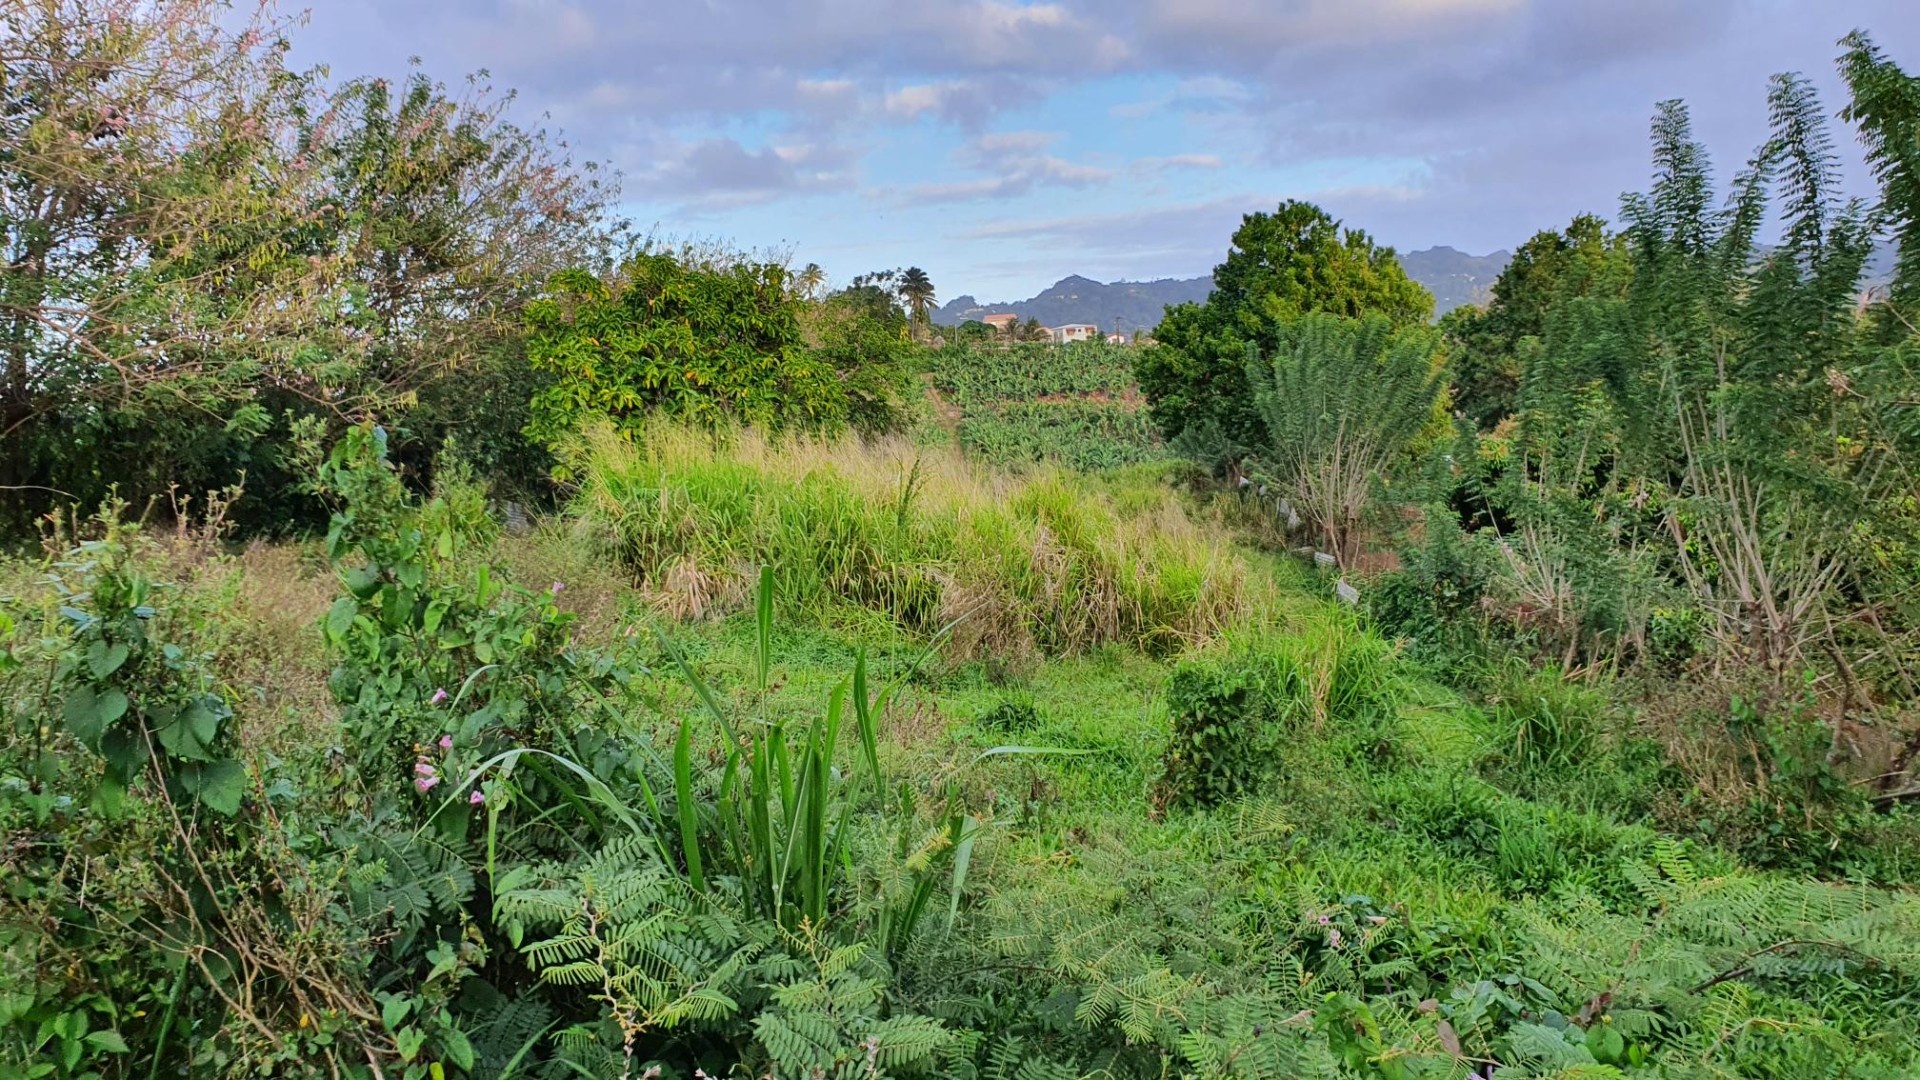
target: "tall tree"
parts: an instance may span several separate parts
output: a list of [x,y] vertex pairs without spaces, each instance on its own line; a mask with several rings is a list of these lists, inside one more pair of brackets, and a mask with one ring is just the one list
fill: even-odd
[[1282,343],[1286,328],[1306,313],[1320,312],[1351,318],[1380,314],[1391,326],[1421,325],[1433,315],[1433,297],[1405,275],[1391,248],[1376,245],[1363,230],[1345,228],[1318,206],[1287,200],[1275,212],[1248,214],[1234,235],[1227,259],[1214,270],[1215,291],[1205,303],[1171,307],[1153,335],[1159,344],[1142,350],[1136,363],[1138,379],[1158,424],[1169,439],[1202,429],[1237,446],[1256,446],[1265,439],[1265,428],[1254,406],[1246,371],[1248,347],[1268,356]]
[[157,429],[156,411],[221,415],[267,379],[334,405],[330,346],[312,328],[326,316],[342,258],[313,241],[329,227],[324,208],[313,204],[320,165],[291,151],[312,83],[283,67],[285,25],[260,16],[235,21],[216,0],[47,0],[8,6],[0,17],[5,66],[0,88],[0,442],[0,484],[55,486],[49,479],[115,429]]
[[1491,299],[1485,308],[1464,307],[1448,313],[1440,324],[1448,339],[1448,365],[1455,409],[1487,429],[1514,413],[1523,353],[1546,335],[1549,314],[1581,296],[1622,297],[1631,278],[1631,263],[1622,237],[1609,232],[1600,217],[1579,214],[1564,231],[1543,230],[1520,246],[1493,286]]
[[898,286],[901,299],[906,304],[915,326],[920,332],[925,333],[929,323],[931,310],[935,302],[935,289],[926,272],[918,267],[910,267],[900,273]]
[[803,299],[815,299],[825,285],[826,277],[825,273],[818,263],[810,262],[795,276],[795,285]]

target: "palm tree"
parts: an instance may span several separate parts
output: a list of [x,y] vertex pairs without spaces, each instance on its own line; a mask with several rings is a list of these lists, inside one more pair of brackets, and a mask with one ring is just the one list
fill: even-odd
[[899,276],[898,294],[909,309],[916,325],[924,329],[928,321],[931,308],[935,301],[935,289],[925,271],[917,267],[910,267]]
[[806,299],[814,299],[825,282],[825,273],[817,263],[809,262],[796,276],[796,284],[802,297]]

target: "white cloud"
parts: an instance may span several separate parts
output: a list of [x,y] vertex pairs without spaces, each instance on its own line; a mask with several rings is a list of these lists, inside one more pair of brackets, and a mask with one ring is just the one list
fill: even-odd
[[1218,155],[1201,153],[1188,153],[1157,157],[1141,158],[1132,163],[1131,167],[1135,172],[1146,173],[1156,173],[1174,169],[1216,169],[1224,167],[1225,161]]
[[1058,133],[1035,131],[986,132],[965,144],[953,153],[954,163],[970,171],[988,173],[985,177],[963,180],[926,182],[890,194],[902,203],[919,204],[1017,196],[1044,186],[1082,188],[1104,183],[1115,175],[1112,169],[1068,160],[1047,152],[1061,137]]

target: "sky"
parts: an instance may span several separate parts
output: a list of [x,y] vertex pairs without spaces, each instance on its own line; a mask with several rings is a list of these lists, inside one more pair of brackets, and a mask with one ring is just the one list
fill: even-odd
[[[1647,124],[1657,101],[1684,98],[1724,180],[1765,139],[1767,78],[1785,70],[1812,76],[1830,113],[1844,102],[1833,64],[1840,36],[1861,27],[1909,71],[1920,71],[1920,0],[788,0],[311,0],[292,59],[328,67],[332,78],[405,75],[410,59],[451,85],[478,69],[517,94],[515,119],[564,135],[574,155],[618,170],[625,211],[643,231],[818,261],[835,282],[875,269],[921,265],[945,300],[966,292],[986,301],[1026,298],[1070,273],[1105,281],[1199,276],[1222,259],[1241,215],[1304,198],[1405,252],[1442,244],[1477,254],[1511,247],[1584,211],[1615,217],[1621,194],[1648,185]],[[1838,130],[1856,192],[1870,190],[1849,131]]]

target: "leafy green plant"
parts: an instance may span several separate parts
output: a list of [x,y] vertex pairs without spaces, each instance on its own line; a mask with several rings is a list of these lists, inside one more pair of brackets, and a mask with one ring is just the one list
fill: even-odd
[[1011,401],[971,413],[962,420],[958,429],[959,444],[970,454],[992,464],[1012,466],[1053,461],[1074,469],[1092,471],[1158,460],[1165,456],[1151,422],[1142,411],[1119,404],[1070,400],[1062,402]]
[[440,782],[442,750],[453,767],[520,746],[570,747],[585,715],[614,691],[622,672],[606,661],[581,658],[570,649],[571,617],[556,606],[563,582],[537,593],[497,579],[485,561],[473,565],[469,577],[455,573],[490,529],[483,516],[459,513],[444,497],[415,508],[387,461],[384,432],[364,427],[347,432],[318,470],[317,489],[341,500],[328,532],[327,551],[345,591],[326,613],[323,630],[339,661],[328,680],[370,789],[386,790],[381,778],[403,775],[412,763],[414,785],[425,795]]
[[[235,815],[251,784],[244,765],[232,757],[231,708],[215,687],[206,657],[153,635],[151,629],[168,588],[145,575],[131,549],[138,541],[137,528],[122,521],[123,506],[111,504],[99,514],[100,538],[81,541],[47,576],[64,626],[52,678],[69,735],[103,759],[106,769],[94,797],[110,809],[124,800],[127,787],[149,769],[179,800],[199,802],[223,815]],[[36,738],[35,756],[51,752]]]
[[[630,432],[656,410],[712,427],[724,422],[832,431],[846,422],[849,402],[833,367],[803,348],[800,308],[783,267],[744,260],[725,263],[698,260],[689,252],[645,251],[627,260],[616,279],[607,282],[584,270],[566,270],[550,279],[547,295],[527,307],[529,362],[554,378],[534,399],[528,435],[552,446],[562,443],[587,422],[598,418]],[[842,358],[866,356],[864,350],[831,354]]]
[[1169,678],[1166,694],[1172,730],[1158,797],[1170,805],[1211,805],[1249,792],[1274,768],[1272,746],[1284,717],[1282,707],[1290,673],[1250,662],[1243,655],[1184,661]]
[[1416,439],[1434,422],[1434,407],[1442,388],[1435,362],[1440,341],[1425,328],[1397,329],[1390,319],[1377,315],[1360,322],[1310,313],[1287,327],[1270,356],[1250,352],[1248,376],[1258,410],[1267,430],[1257,455],[1281,491],[1289,492],[1297,509],[1320,533],[1325,546],[1343,568],[1351,568],[1361,552],[1361,528],[1378,488],[1394,481]]

